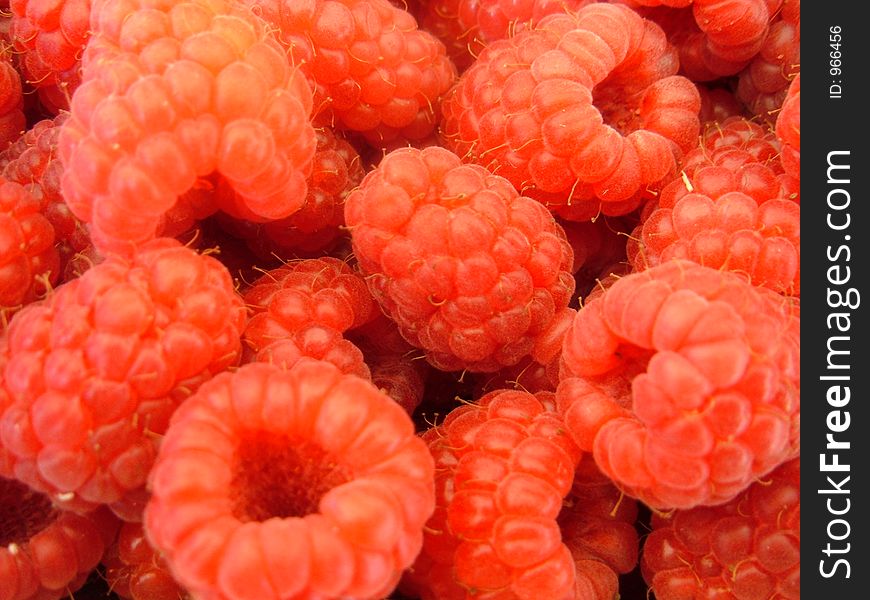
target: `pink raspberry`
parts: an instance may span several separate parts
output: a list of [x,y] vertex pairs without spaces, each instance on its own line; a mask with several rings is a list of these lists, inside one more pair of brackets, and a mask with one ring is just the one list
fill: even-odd
[[246,8],[228,0],[153,3],[139,0],[129,3],[95,0],[92,10],[93,31],[83,58],[83,82],[72,98],[70,116],[59,137],[60,155],[64,168],[62,191],[73,213],[88,224],[98,250],[131,253],[140,244],[160,234],[163,217],[177,204],[178,198],[211,172],[218,172],[243,199],[245,207],[261,221],[287,217],[303,205],[315,144],[314,130],[309,120],[312,107],[311,91],[299,70],[289,65],[283,50],[271,35],[268,25]]
[[0,332],[4,329],[8,318],[19,308],[45,294],[58,279],[60,268],[59,256],[55,246],[55,230],[42,213],[42,202],[22,186],[0,176],[0,314]]
[[23,93],[21,80],[18,73],[12,64],[9,56],[3,45],[4,43],[0,38],[0,151],[4,150],[11,144],[16,141],[26,128]]
[[521,192],[539,200],[573,220],[589,220],[600,212],[611,215],[630,213],[645,198],[646,190],[674,172],[681,152],[689,150],[697,140],[700,99],[693,83],[676,75],[679,64],[660,27],[621,5],[591,4],[572,14],[548,15],[532,29],[490,44],[444,100],[442,130],[449,147],[468,161],[477,163],[508,179]]
[[643,272],[624,276],[599,296],[587,302],[577,315],[563,345],[561,379],[556,395],[568,429],[582,450],[592,452],[600,469],[624,491],[655,508],[683,508],[728,502],[754,481],[800,453],[800,422],[799,317],[789,300],[763,289],[753,287],[739,276],[680,260],[673,260]]
[[777,118],[775,131],[782,148],[780,157],[783,168],[785,172],[799,181],[800,177],[800,74],[798,73],[792,81],[789,88],[781,110]]
[[278,0],[244,0],[245,4],[278,29],[277,36],[286,49],[293,63],[300,65],[313,82],[315,90],[314,110],[341,129],[361,132],[372,145],[379,147],[396,138],[415,140],[424,138],[433,131],[438,121],[438,99],[454,82],[455,68],[447,57],[444,45],[428,32],[420,30],[411,14],[385,0],[312,0],[308,2],[282,2]]
[[107,547],[112,543],[118,528],[118,521],[107,509],[102,508],[88,514],[81,515],[57,509],[48,497],[32,490],[20,482],[0,476],[0,593],[5,600],[58,600],[69,597],[85,583],[89,573],[98,565]]
[[738,81],[737,96],[748,108],[750,113],[774,122],[786,96],[790,82],[800,72],[800,0],[782,0],[782,7],[771,24],[759,53],[741,73]]
[[122,598],[133,600],[179,600],[185,597],[186,592],[173,578],[163,557],[152,548],[146,538],[142,523],[126,523],[122,524],[117,538],[107,551],[102,561],[105,571],[105,579],[112,592]]
[[486,395],[477,402],[454,409],[439,426],[429,430],[423,435],[436,462],[436,509],[425,530],[423,550],[406,578],[406,585],[424,600],[487,597],[494,595],[505,599],[572,598],[577,584],[571,551],[563,542],[557,518],[573,483],[575,468],[582,455],[565,430],[552,406],[552,394],[535,395],[519,391],[499,390]]
[[726,505],[679,510],[667,515],[655,514],[652,521],[652,532],[647,536],[643,550],[642,571],[656,598],[660,600],[681,600],[685,598],[780,598],[784,600],[800,600],[800,458],[785,464]]
[[30,84],[34,86],[44,107],[54,114],[69,108],[69,99],[80,83],[81,55],[88,38],[91,0],[13,0],[10,4],[12,16],[10,33],[21,64],[22,72]]
[[288,263],[284,266],[267,272],[245,293],[244,300],[253,313],[243,334],[243,340],[254,360],[273,363],[284,368],[290,367],[304,356],[332,363],[344,372],[366,377],[370,375],[361,351],[342,334],[365,323],[374,316],[375,304],[367,289],[365,281],[344,262],[336,258],[324,257],[319,259],[305,259]]
[[247,364],[235,372],[218,375],[178,408],[166,433],[150,481],[152,495],[145,512],[146,531],[151,542],[163,553],[174,575],[195,597],[259,598],[340,598],[377,599],[387,597],[421,548],[424,525],[434,508],[433,461],[423,441],[416,437],[411,419],[399,406],[364,379],[342,373],[329,363],[305,359],[287,371],[268,364]]
[[699,149],[687,155],[684,175],[662,189],[657,207],[650,210],[634,233],[630,259],[637,269],[660,264],[675,258],[683,258],[714,268],[742,273],[755,285],[794,295],[800,295],[800,204],[792,199],[777,154],[779,145],[771,131],[738,117],[710,127]]
[[354,254],[375,298],[411,344],[424,350],[430,363],[442,370],[494,371],[517,362],[535,351],[535,346],[566,308],[575,285],[569,271],[573,256],[561,228],[541,204],[519,195],[509,182],[477,165],[461,165],[459,157],[442,148],[432,147],[421,150],[409,148],[392,151],[346,200],[345,217],[351,231]]
[[15,315],[2,341],[0,380],[8,398],[0,403],[0,452],[7,467],[3,470],[49,496],[57,505],[83,512],[106,503],[127,520],[136,520],[141,507],[146,476],[155,456],[157,444],[173,410],[204,381],[233,364],[240,355],[240,335],[245,323],[245,311],[225,268],[209,256],[202,256],[166,238],[150,242],[129,259],[114,255],[57,289],[41,303],[31,304]]

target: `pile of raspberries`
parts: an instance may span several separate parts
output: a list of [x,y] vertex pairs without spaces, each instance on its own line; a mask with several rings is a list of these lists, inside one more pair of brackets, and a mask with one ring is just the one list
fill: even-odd
[[789,0],[0,0],[0,600],[116,599],[151,600],[797,600],[800,593],[800,1]]

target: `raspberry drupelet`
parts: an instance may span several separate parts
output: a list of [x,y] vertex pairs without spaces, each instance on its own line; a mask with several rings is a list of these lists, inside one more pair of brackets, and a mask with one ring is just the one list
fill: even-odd
[[19,58],[22,73],[30,85],[35,88],[41,103],[51,114],[56,114],[69,108],[69,99],[80,83],[81,56],[88,38],[91,0],[16,0],[10,3],[11,14],[10,35]]
[[381,148],[394,139],[418,140],[425,138],[436,128],[440,112],[438,108],[440,98],[454,82],[456,71],[442,43],[431,34],[418,28],[416,20],[409,12],[392,4],[387,0],[312,0],[304,2],[288,2],[277,0],[243,0],[245,4],[277,29],[276,36],[285,48],[293,64],[299,65],[312,82],[315,91],[314,108],[320,119],[340,129],[361,132],[373,147]]
[[411,344],[424,350],[431,365],[443,370],[496,371],[536,352],[536,346],[567,308],[575,284],[570,271],[573,256],[562,229],[542,204],[518,194],[508,181],[477,165],[462,165],[458,156],[438,146],[420,150],[409,148],[392,151],[346,200],[345,217],[351,232],[354,254],[375,298]]
[[5,476],[13,476],[48,495],[58,506],[82,512],[106,503],[126,521],[141,518],[146,477],[156,454],[158,441],[174,409],[204,381],[237,362],[241,351],[240,337],[246,317],[242,299],[236,295],[228,272],[220,263],[165,238],[152,241],[129,259],[114,255],[57,289],[42,302],[30,304],[15,315],[0,342],[0,381],[6,397],[0,396],[0,462]]
[[11,58],[4,46],[4,41],[0,37],[0,152],[6,150],[9,145],[16,141],[26,128],[26,120],[24,112],[24,102],[22,84],[20,77],[12,63]]
[[364,324],[374,316],[377,309],[364,280],[346,262],[328,256],[323,258],[297,260],[267,272],[245,293],[244,299],[252,313],[242,338],[251,360],[272,363],[287,369],[304,356],[330,362],[346,373],[351,373],[368,378],[370,373],[359,348],[344,336],[345,332]]
[[795,301],[751,285],[737,275],[682,260],[673,260],[645,271],[624,276],[580,309],[563,343],[561,378],[556,395],[566,426],[582,450],[592,452],[600,469],[628,494],[657,509],[684,508],[728,502],[759,478],[800,453],[800,321]]
[[21,482],[0,476],[0,596],[5,600],[58,600],[69,597],[84,584],[90,572],[97,566],[118,530],[118,521],[107,508],[101,508],[83,515],[61,510],[53,506],[50,498],[29,488]]
[[798,73],[792,81],[789,87],[788,92],[776,121],[775,129],[777,138],[781,144],[781,153],[780,157],[782,166],[787,174],[800,181],[800,74]]
[[105,579],[112,592],[125,599],[134,600],[181,600],[188,597],[184,588],[174,580],[165,561],[147,541],[143,524],[127,522],[122,524],[116,540],[108,549],[102,561],[105,571]]
[[174,575],[195,597],[269,600],[274,598],[374,600],[387,597],[421,548],[424,524],[434,509],[433,462],[424,442],[415,435],[412,421],[402,408],[368,382],[324,362],[305,358],[288,371],[269,364],[250,364],[210,380],[174,414],[150,478],[151,497],[144,516],[148,538],[163,553]]
[[756,599],[771,598],[786,600],[800,600],[800,462],[799,458],[785,464],[727,504],[714,507],[703,507],[653,515],[651,532],[647,537],[643,549],[642,572],[658,600],[682,600],[686,598]]
[[624,6],[592,3],[574,13],[548,15],[533,28],[489,45],[446,97],[443,106],[442,133],[448,146],[467,161],[479,164],[508,179],[521,193],[534,197],[571,220],[590,220],[600,213],[617,216],[634,210],[646,197],[647,190],[675,171],[680,155],[695,145],[699,128],[700,97],[693,83],[677,74],[677,57],[660,27]]
[[500,598],[525,599],[541,597],[561,599],[570,598],[575,585],[574,567],[570,551],[563,543],[556,519],[573,482],[574,471],[581,454],[552,410],[552,394],[534,395],[520,391],[498,390],[488,394],[475,403],[454,408],[439,426],[431,428],[423,435],[436,462],[436,510],[427,525],[422,552],[407,576],[406,586],[425,600],[444,599],[470,599],[495,595]]
[[304,76],[290,64],[267,24],[237,2],[196,0],[173,2],[94,0],[92,11],[92,32],[83,57],[83,81],[72,98],[70,115],[61,132],[59,146],[63,166],[62,193],[74,214],[88,223],[98,250],[132,254],[138,245],[160,234],[163,218],[198,180],[217,171],[242,199],[246,209],[260,221],[288,217],[303,205],[315,147],[315,134],[310,119],[313,95]]

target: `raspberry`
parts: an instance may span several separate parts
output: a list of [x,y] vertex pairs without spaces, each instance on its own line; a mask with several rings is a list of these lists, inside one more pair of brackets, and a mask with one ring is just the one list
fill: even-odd
[[461,165],[459,157],[442,148],[432,147],[421,150],[409,148],[392,151],[346,200],[345,217],[351,232],[353,248],[373,296],[411,344],[424,350],[430,363],[441,370],[493,371],[518,362],[533,351],[537,338],[544,336],[559,314],[565,310],[575,285],[570,273],[572,253],[559,226],[541,204],[519,195],[507,181],[476,165]]
[[89,234],[84,224],[72,214],[61,194],[60,183],[63,168],[57,154],[57,142],[61,126],[66,120],[68,113],[62,113],[51,120],[45,119],[38,122],[4,152],[0,152],[0,176],[26,187],[41,201],[40,212],[55,230],[55,246],[60,260],[59,273],[66,272],[68,263],[79,253],[86,253],[91,244]]
[[386,597],[420,550],[423,526],[434,508],[433,462],[407,414],[371,384],[323,362],[305,358],[287,372],[269,364],[247,364],[235,372],[218,375],[184,403],[174,415],[150,478],[153,494],[145,512],[148,538],[164,553],[175,577],[197,597],[270,598],[346,598],[373,599]]
[[289,217],[263,223],[244,222],[226,223],[228,231],[245,240],[258,257],[268,260],[276,256],[287,259],[298,257],[315,257],[335,248],[344,234],[344,201],[348,193],[360,183],[365,173],[358,153],[348,141],[328,128],[321,127],[317,129],[317,148],[314,156],[312,173],[308,179],[308,191],[305,201],[300,209]]
[[552,394],[535,395],[519,391],[497,390],[481,398],[478,403],[465,405],[453,410],[440,425],[423,434],[436,461],[436,509],[425,530],[423,550],[406,578],[406,584],[424,600],[489,597],[512,599],[575,598],[575,568],[570,549],[565,545],[556,519],[571,488],[575,470],[581,455],[552,409]]
[[41,214],[42,202],[25,188],[0,176],[0,312],[3,318],[0,322],[0,331],[5,325],[5,320],[21,306],[34,300],[45,293],[48,287],[57,281],[60,270],[58,254],[54,246],[55,232],[50,222]]
[[556,395],[568,429],[582,450],[593,452],[597,464],[623,491],[655,508],[683,508],[728,502],[758,478],[799,454],[800,405],[799,336],[800,319],[789,300],[764,289],[755,288],[736,275],[681,260],[673,260],[643,272],[622,277],[601,295],[588,302],[578,313],[564,341],[560,384]]
[[784,171],[799,181],[800,177],[800,74],[798,73],[791,83],[776,122],[776,135],[782,146],[781,155],[781,161]]
[[781,9],[771,26],[759,53],[740,75],[737,90],[737,96],[748,108],[751,113],[774,122],[786,96],[790,82],[800,70],[800,0],[783,0]]
[[14,0],[10,5],[12,17],[10,34],[19,57],[23,73],[30,84],[34,86],[44,107],[54,114],[69,108],[69,99],[80,83],[80,57],[88,38],[89,20],[92,0]]
[[179,600],[185,597],[185,591],[172,577],[165,561],[150,545],[146,538],[142,523],[123,523],[117,538],[107,551],[102,561],[105,568],[105,578],[111,590],[120,597],[132,600]]
[[645,191],[674,171],[681,152],[689,150],[697,140],[700,99],[693,83],[675,74],[679,65],[660,28],[624,6],[597,4],[582,7],[576,14],[549,15],[533,29],[521,32],[509,39],[492,42],[444,100],[442,130],[449,148],[469,161],[479,163],[507,179],[519,190],[574,220],[590,220],[600,212],[611,215],[630,213],[643,200]]
[[70,117],[62,128],[59,144],[64,171],[61,189],[73,213],[90,224],[93,241],[99,250],[130,253],[140,244],[158,235],[162,218],[199,179],[217,171],[243,199],[245,207],[261,220],[278,219],[294,213],[303,204],[315,146],[314,130],[309,121],[312,103],[309,86],[296,68],[289,66],[281,46],[272,38],[267,25],[245,8],[227,0],[166,2],[157,7],[145,0],[137,0],[119,9],[117,3],[101,0],[93,5],[94,28],[83,58],[83,82],[72,98]]
[[243,339],[254,359],[261,362],[272,362],[287,369],[304,356],[331,362],[344,372],[366,377],[370,375],[360,350],[343,336],[344,332],[367,322],[374,314],[375,306],[363,279],[341,260],[329,257],[318,259],[307,259],[291,262],[282,267],[266,272],[245,294],[244,299],[253,312],[243,335]]
[[21,81],[18,73],[12,65],[3,46],[4,42],[0,39],[0,151],[4,150],[20,136],[26,128],[26,123],[23,109],[24,104]]
[[455,68],[447,57],[444,45],[429,33],[418,29],[416,21],[410,13],[390,4],[389,0],[314,0],[302,3],[288,3],[275,0],[244,0],[263,18],[278,29],[278,38],[285,47],[294,64],[299,64],[314,82],[316,110],[343,129],[360,132],[376,147],[398,137],[414,140],[424,138],[434,130],[438,117],[437,107],[440,96],[454,83]]
[[4,599],[15,600],[54,600],[66,598],[83,585],[89,573],[100,561],[105,550],[113,540],[119,523],[107,509],[99,509],[84,516],[57,509],[46,496],[30,489],[20,482],[0,476],[0,590]]
[[644,545],[642,565],[645,578],[659,600],[680,600],[686,598],[781,598],[785,600],[798,600],[800,596],[800,458],[785,464],[732,501],[722,506],[678,510],[669,515],[654,515],[652,523],[653,528]]
[[708,87],[702,84],[696,84],[701,97],[701,102],[700,119],[702,126],[702,131],[706,129],[711,123],[721,123],[732,117],[738,117],[743,115],[743,108],[739,101],[733,93],[726,89],[718,87]]
[[584,454],[575,474],[572,491],[566,499],[558,520],[564,543],[570,549],[575,562],[577,587],[576,600],[610,600],[619,597],[619,584],[617,575],[627,573],[636,567],[638,560],[638,534],[634,526],[638,513],[637,503],[625,497],[594,465],[594,461],[588,454]]
[[160,239],[143,246],[131,260],[113,255],[36,304],[30,304],[14,316],[0,346],[0,381],[9,398],[0,404],[0,451],[12,475],[49,496],[60,506],[83,512],[106,502],[126,520],[136,520],[146,476],[156,454],[156,443],[165,429],[171,412],[203,381],[233,364],[240,354],[240,337],[246,317],[241,299],[235,295],[228,272],[214,259],[199,255],[172,240]]
[[795,295],[800,295],[800,205],[789,197],[783,181],[777,152],[778,144],[772,133],[739,117],[710,128],[700,148],[686,156],[685,178],[672,181],[662,190],[657,208],[651,210],[632,237],[639,242],[630,252],[632,263],[639,269],[663,263],[674,258],[684,258],[713,268],[741,272],[756,285]]

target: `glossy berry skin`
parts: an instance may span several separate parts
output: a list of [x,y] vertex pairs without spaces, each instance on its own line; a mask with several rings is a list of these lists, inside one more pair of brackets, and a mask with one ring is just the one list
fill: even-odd
[[133,254],[137,246],[163,232],[164,219],[181,197],[201,179],[216,171],[242,199],[250,219],[267,220],[285,217],[297,211],[304,201],[315,147],[314,128],[308,120],[312,109],[311,89],[297,68],[289,66],[281,46],[273,39],[265,23],[243,7],[230,1],[148,2],[121,2],[98,0],[92,6],[92,34],[83,57],[83,81],[73,97],[70,114],[58,140],[63,167],[62,192],[74,214],[90,225],[93,241],[99,250]]
[[114,255],[58,289],[41,302],[28,305],[15,315],[0,343],[0,381],[5,394],[0,397],[0,451],[4,476],[14,476],[47,495],[59,506],[84,512],[106,503],[127,521],[140,519],[146,477],[157,451],[157,444],[174,409],[204,381],[237,362],[240,354],[240,336],[246,319],[242,300],[235,294],[229,274],[221,264],[165,238],[148,243],[131,260]]
[[325,257],[318,259],[301,259],[267,272],[246,291],[244,298],[252,313],[243,336],[250,360],[272,363],[288,369],[303,356],[331,362],[344,372],[369,377],[370,373],[359,348],[343,336],[347,331],[363,325],[375,315],[376,307],[363,279],[346,263],[336,258]]
[[788,92],[776,121],[776,135],[781,144],[781,163],[785,172],[799,181],[800,177],[800,74],[797,74],[789,86]]
[[10,3],[11,14],[10,35],[19,58],[22,73],[30,84],[35,87],[41,103],[50,112],[55,115],[69,108],[69,100],[81,81],[81,56],[89,35],[89,23],[92,0],[15,0]]
[[196,597],[220,599],[259,598],[337,599],[341,598],[376,599],[387,597],[421,548],[424,524],[434,508],[433,461],[404,410],[364,379],[342,373],[329,363],[305,359],[287,371],[269,364],[249,364],[208,382],[174,414],[150,478],[151,495],[145,521],[148,538],[165,556],[175,577]]
[[43,204],[40,199],[22,186],[0,176],[0,310],[3,314],[4,325],[0,325],[0,331],[5,327],[5,323],[17,309],[43,295],[59,277],[60,265],[59,256],[55,246],[55,230],[42,213]]
[[453,409],[441,424],[423,433],[436,463],[436,509],[427,526],[422,553],[406,578],[408,588],[425,600],[494,598],[531,600],[537,598],[572,599],[576,597],[575,564],[570,550],[563,542],[557,518],[574,479],[575,467],[582,456],[553,409],[552,394],[533,395],[522,391],[498,390],[485,395],[478,402]]
[[392,151],[346,200],[345,217],[351,231],[354,253],[375,299],[411,344],[424,350],[430,363],[443,370],[494,371],[517,362],[536,351],[536,345],[567,306],[575,284],[570,273],[572,253],[561,228],[541,204],[518,194],[508,182],[477,165],[462,165],[458,156],[438,146],[420,150],[409,148]]
[[556,395],[566,426],[582,450],[592,452],[600,469],[628,494],[657,509],[680,508],[727,503],[757,479],[800,453],[800,426],[799,315],[793,301],[761,288],[754,288],[740,276],[678,259],[622,278],[581,308],[563,342],[561,380]]
[[508,179],[518,191],[537,199],[571,220],[590,220],[600,213],[615,215],[631,212],[643,201],[646,190],[673,172],[681,155],[696,143],[700,100],[693,83],[677,75],[678,63],[674,49],[669,45],[661,28],[623,6],[597,3],[585,6],[575,13],[549,15],[531,29],[490,44],[462,77],[443,103],[442,133],[448,147],[468,161],[477,163]]
[[278,37],[294,64],[298,64],[313,83],[315,112],[322,121],[341,129],[359,132],[377,149],[396,139],[417,140],[426,138],[435,128],[438,121],[440,96],[453,84],[456,72],[442,43],[431,34],[418,28],[416,20],[411,14],[386,0],[315,0],[304,2],[284,2],[277,0],[245,0],[245,4],[278,30]]
[[102,561],[105,571],[105,579],[110,589],[121,598],[132,600],[181,600],[187,596],[186,592],[173,578],[165,561],[147,541],[142,523],[122,523],[117,539],[108,549]]
[[675,511],[669,515],[657,514],[652,517],[652,531],[646,539],[643,550],[642,572],[659,600],[681,600],[685,598],[713,598],[724,600],[746,600],[762,598],[780,598],[784,600],[799,600],[800,594],[800,458],[787,462],[726,505]]
[[[22,83],[19,75],[12,63],[5,50],[0,47],[0,151],[4,150],[17,139],[26,128]],[[3,43],[2,37],[0,43]]]
[[53,506],[50,498],[29,488],[21,482],[0,476],[0,597],[4,600],[58,600],[68,597],[82,586],[90,573],[98,564],[107,548],[112,542],[118,529],[118,521],[107,508],[101,508],[83,515],[61,510]]

